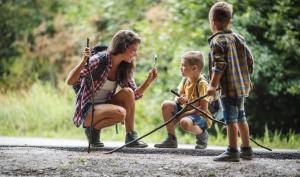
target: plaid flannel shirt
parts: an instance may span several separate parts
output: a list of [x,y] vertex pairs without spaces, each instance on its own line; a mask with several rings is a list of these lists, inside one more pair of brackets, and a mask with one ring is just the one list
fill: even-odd
[[219,32],[213,35],[209,39],[209,44],[211,50],[209,56],[212,62],[212,66],[210,66],[210,71],[212,68],[212,72],[219,73],[221,72],[222,74],[220,85],[222,89],[222,96],[231,97],[246,97],[249,95],[251,84],[250,76],[253,72],[253,58],[251,52],[242,36],[237,34],[230,31],[226,31],[222,32]]
[[[87,67],[85,66],[81,71],[80,76],[77,82],[78,83],[80,83],[80,88],[76,96],[76,105],[75,112],[73,117],[73,121],[77,128],[78,127],[83,123],[84,119],[83,115],[83,110],[88,110],[88,108],[86,108],[92,105],[87,103],[91,103],[92,96],[92,92],[91,87],[86,80],[89,80],[89,71]],[[106,52],[103,52],[96,54],[90,58],[89,63],[90,68],[91,72],[92,72],[102,65],[106,63],[104,70],[97,78],[93,78],[94,82],[94,93],[100,91],[103,85],[106,81],[108,77],[109,72],[112,67],[112,60]],[[133,77],[131,77],[127,82],[127,86],[131,88],[134,91],[138,88]],[[116,89],[115,89],[112,94],[110,99],[112,98],[116,91]],[[136,96],[136,100],[137,99],[143,96]],[[108,62],[104,62],[105,59]]]

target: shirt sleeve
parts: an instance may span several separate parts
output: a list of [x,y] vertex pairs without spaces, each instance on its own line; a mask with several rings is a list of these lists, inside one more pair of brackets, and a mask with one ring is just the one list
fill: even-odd
[[254,65],[253,56],[250,50],[247,45],[245,45],[245,49],[247,60],[248,69],[250,74],[252,74],[254,69]]
[[212,51],[211,54],[213,64],[213,68],[212,68],[215,73],[223,72],[225,70],[226,66],[225,56],[224,49],[219,43],[214,43],[211,48]]
[[136,91],[137,87],[135,80],[133,77],[133,76],[129,78],[127,82],[127,86],[133,90],[135,95],[135,99],[137,100],[143,97],[143,95],[137,95],[135,91]]
[[[91,72],[96,69],[99,64],[100,60],[97,57],[97,55],[95,55],[91,57],[89,61],[89,67],[91,71]],[[79,82],[85,77],[89,74],[88,66],[86,64],[81,71],[80,74],[80,78],[79,76],[78,82]]]

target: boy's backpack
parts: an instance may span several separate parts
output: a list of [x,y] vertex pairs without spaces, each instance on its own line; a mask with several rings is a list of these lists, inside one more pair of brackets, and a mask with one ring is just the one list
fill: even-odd
[[[208,109],[215,119],[220,120],[224,119],[223,118],[223,111],[220,98],[216,98],[218,99],[213,100],[208,103]],[[200,97],[199,90],[199,86],[200,82],[202,79],[203,78],[208,82],[209,80],[204,74],[204,77],[201,77],[197,80],[196,87],[197,98],[198,97]],[[184,78],[183,85],[185,85],[185,84],[187,80],[188,79]]]
[[[103,57],[100,56],[100,59],[103,59],[103,63],[106,63],[102,65],[95,70],[93,70],[91,74],[92,74],[93,80],[96,80],[97,76],[101,75],[104,71],[107,63],[107,60]],[[108,46],[104,45],[98,45],[90,49],[91,53],[91,57],[99,53],[99,52],[103,52],[103,51],[107,50]],[[73,88],[76,94],[77,94],[80,89],[80,84],[82,83],[78,82],[77,83],[73,85]],[[89,86],[91,84],[91,80],[89,76],[88,75],[85,79],[85,80]]]

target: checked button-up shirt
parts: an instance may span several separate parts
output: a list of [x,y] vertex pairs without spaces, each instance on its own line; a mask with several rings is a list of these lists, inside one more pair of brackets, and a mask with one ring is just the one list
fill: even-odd
[[[77,128],[78,127],[83,123],[84,119],[83,110],[88,110],[88,108],[86,108],[92,105],[87,103],[91,103],[92,95],[92,91],[91,86],[87,83],[90,83],[86,81],[90,79],[89,75],[89,71],[87,67],[84,67],[81,71],[80,76],[77,82],[80,86],[77,92],[76,99],[75,114],[74,112],[73,121]],[[91,72],[93,76],[94,86],[94,93],[100,91],[103,85],[107,79],[108,78],[108,74],[110,70],[112,67],[112,60],[106,52],[99,52],[91,57],[89,61],[89,67]],[[128,79],[126,86],[130,88],[134,91],[138,88],[133,77],[132,77]],[[112,98],[116,91],[116,89],[115,89],[112,94],[111,96]],[[142,96],[136,96],[136,99],[140,98]],[[93,72],[97,70],[99,72]],[[99,67],[100,69],[102,71],[99,71]]]
[[232,32],[233,31],[225,31],[223,32],[219,32],[213,35],[209,38],[210,52],[209,57],[212,62],[212,66],[210,66],[211,72],[220,73],[221,71],[222,75],[220,85],[222,89],[222,96],[231,97],[246,97],[249,95],[251,84],[250,76],[253,72],[253,58],[251,52],[242,36]]

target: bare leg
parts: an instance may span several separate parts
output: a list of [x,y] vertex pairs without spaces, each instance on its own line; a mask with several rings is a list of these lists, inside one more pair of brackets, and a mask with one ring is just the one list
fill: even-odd
[[123,88],[116,94],[114,96],[110,103],[121,106],[122,107],[126,110],[125,124],[126,130],[127,133],[133,131],[134,129],[134,122],[135,104],[135,99],[134,92],[129,88]]
[[246,122],[242,122],[244,123],[238,123],[239,132],[241,137],[242,143],[242,147],[248,147],[250,146],[249,139],[249,130],[248,123]]
[[227,124],[227,136],[228,142],[230,146],[231,147],[237,149],[237,144],[238,128],[237,123],[231,123]]
[[[164,103],[163,101],[162,108],[162,113],[164,120],[164,122],[166,122],[171,119],[173,115],[172,114],[175,110],[175,103],[170,101],[165,101]],[[171,134],[175,136],[175,123],[173,122],[171,122],[167,125],[166,126],[168,134]]]
[[[93,127],[96,129],[101,129],[115,124],[123,121],[126,115],[126,110],[120,106],[115,105],[111,104],[98,104],[100,105],[95,105],[94,109],[94,118]],[[89,112],[85,120],[84,124],[86,127],[90,127],[92,113],[90,112]]]
[[182,128],[182,129],[195,135],[198,135],[202,133],[204,131],[197,125],[193,124],[193,121],[189,118],[186,117],[182,118],[179,122],[179,123]]

